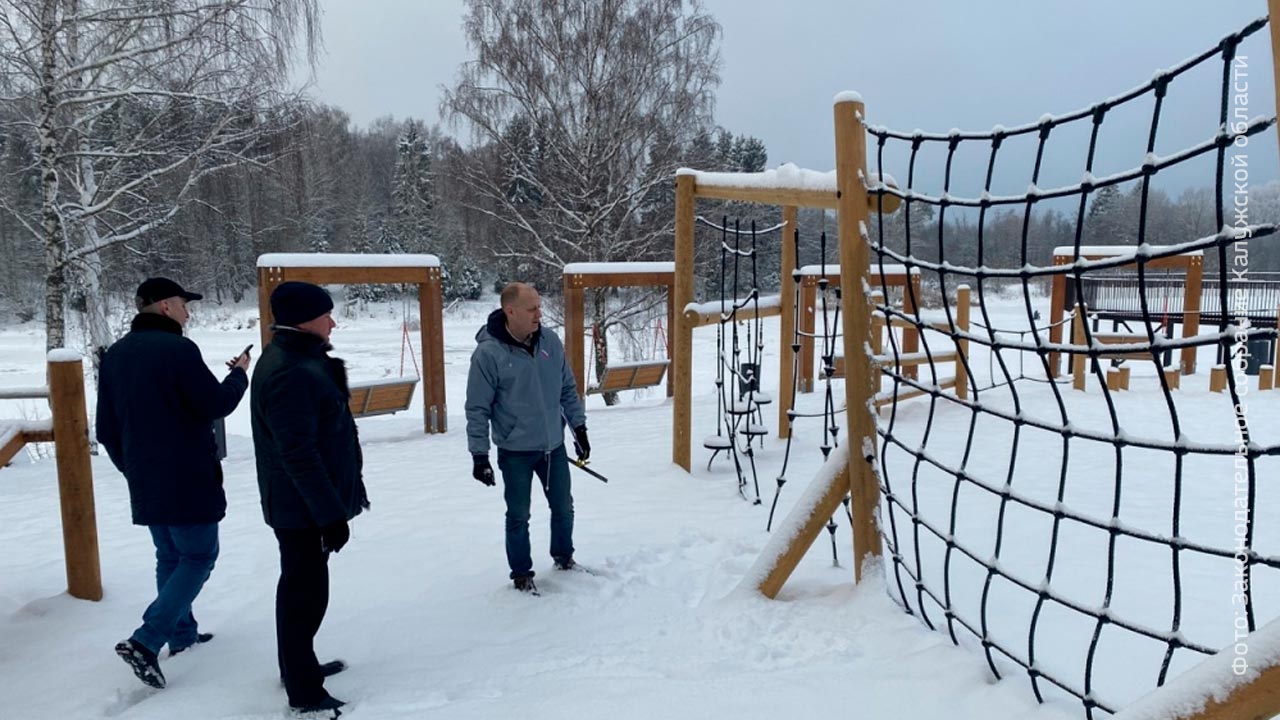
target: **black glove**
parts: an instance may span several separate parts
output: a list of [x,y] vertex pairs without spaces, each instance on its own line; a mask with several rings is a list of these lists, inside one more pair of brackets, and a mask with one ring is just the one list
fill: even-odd
[[590,445],[585,424],[584,424],[573,429],[575,449],[579,461],[585,461],[589,459],[590,453]]
[[487,486],[494,486],[495,482],[494,473],[487,455],[473,455],[473,478]]
[[322,549],[335,553],[339,552],[343,548],[350,538],[350,531],[348,522],[343,520],[321,528],[320,532],[322,543]]

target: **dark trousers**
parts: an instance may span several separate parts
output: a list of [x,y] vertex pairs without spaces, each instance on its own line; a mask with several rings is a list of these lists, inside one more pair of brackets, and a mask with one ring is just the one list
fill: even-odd
[[303,707],[316,704],[329,696],[323,686],[323,678],[314,649],[314,640],[326,613],[329,597],[328,552],[322,548],[321,536],[318,528],[302,529],[275,529],[280,550],[281,570],[276,599],[276,620],[279,669],[291,706]]
[[498,462],[503,478],[506,507],[505,526],[505,543],[511,578],[533,577],[529,532],[532,477],[536,474],[540,481],[549,504],[551,517],[550,553],[554,559],[565,560],[572,558],[574,550],[572,539],[574,515],[567,455],[563,445],[550,452],[527,452],[498,450]]

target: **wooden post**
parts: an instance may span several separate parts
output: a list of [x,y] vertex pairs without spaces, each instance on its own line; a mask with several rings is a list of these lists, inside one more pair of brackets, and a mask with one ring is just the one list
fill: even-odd
[[584,330],[584,294],[577,277],[570,274],[563,274],[562,279],[563,286],[564,346],[580,399],[585,398],[586,384],[583,334]]
[[424,408],[424,432],[429,433],[443,433],[447,431],[447,404],[445,386],[443,328],[443,301],[441,268],[428,268],[428,282],[418,284],[420,339],[422,350],[423,374],[422,385]]
[[[1184,291],[1183,316],[1183,338],[1193,337],[1199,333],[1202,290],[1203,260],[1202,256],[1196,255],[1188,258]],[[1181,372],[1186,375],[1194,375],[1196,368],[1196,355],[1198,347],[1191,346],[1181,349]]]
[[816,278],[806,277],[801,282],[800,331],[804,333],[800,339],[798,390],[802,393],[812,393],[814,388],[814,345],[815,341],[813,335],[816,325]]
[[1210,383],[1210,391],[1216,393],[1220,393],[1224,391],[1226,387],[1227,365],[1216,365],[1211,368]]
[[678,324],[673,345],[672,369],[675,385],[672,430],[672,461],[687,471],[691,471],[692,325],[685,320],[684,307],[693,301],[694,267],[695,177],[690,174],[678,174],[676,178],[675,227],[675,246],[674,325]]
[[796,368],[797,354],[794,350],[796,322],[795,318],[797,285],[794,275],[798,262],[794,236],[796,232],[798,208],[789,204],[783,208],[782,221],[780,302],[781,306],[779,347],[780,351],[778,394],[778,436],[783,439],[790,437],[790,423],[788,417],[792,400],[791,386]]
[[265,350],[270,343],[274,333],[271,328],[274,323],[274,318],[270,305],[270,295],[280,281],[276,278],[272,268],[258,267],[258,285],[261,345],[260,352]]
[[878,475],[875,470],[876,422],[871,405],[879,378],[865,349],[869,341],[870,306],[863,287],[869,287],[869,249],[862,232],[869,227],[868,196],[865,183],[866,153],[865,106],[860,100],[840,99],[834,106],[838,198],[837,203],[842,296],[844,305],[843,334],[845,364],[846,424],[850,453],[847,469],[852,505],[855,580],[862,580],[868,561],[881,555],[881,540],[875,519],[879,511],[880,495]]
[[[675,345],[675,338],[677,318],[676,313],[674,291],[674,284],[666,286],[667,322],[666,327],[667,341],[666,346],[669,361]],[[666,393],[668,398],[674,397],[675,386],[674,381],[674,374],[669,367],[666,377]]]
[[1126,391],[1130,390],[1131,367],[1127,365],[1119,367],[1119,377],[1120,389]]
[[[1059,324],[1065,312],[1066,296],[1066,279],[1064,275],[1056,274],[1051,277],[1051,303],[1049,319],[1049,342],[1053,344],[1060,343],[1062,339],[1062,325]],[[1060,370],[1060,352],[1053,351],[1048,354],[1049,372],[1051,378],[1058,377]],[[1066,260],[1055,255],[1054,260],[1054,266],[1065,264]]]
[[92,473],[89,450],[87,418],[82,361],[78,354],[63,350],[52,352],[48,364],[48,371],[58,478],[66,573],[69,594],[77,598],[96,601],[102,598],[102,590]]
[[1260,366],[1259,379],[1259,390],[1271,390],[1274,386],[1274,366],[1269,364]]
[[[955,379],[954,394],[961,399],[967,399],[968,392],[968,378],[965,362],[968,358],[969,346],[969,339],[958,339],[956,343],[957,355],[955,365]],[[957,287],[956,296],[957,307],[955,317],[958,332],[968,333],[970,326],[971,300],[971,290],[969,286],[963,284]]]
[[[916,321],[920,320],[918,309],[921,289],[921,282],[920,275],[908,272],[907,280],[903,286],[904,297],[903,306],[903,313]],[[920,332],[916,326],[903,328],[903,353],[908,354],[919,352],[919,336]],[[911,365],[903,369],[903,375],[908,378],[918,379],[918,365]]]
[[[1268,8],[1273,64],[1273,87],[1275,94],[1273,95],[1277,108],[1280,108],[1280,67],[1276,67],[1276,58],[1280,58],[1280,26],[1276,23],[1280,22],[1280,0],[1268,0]],[[1277,136],[1280,137],[1280,125],[1277,125]]]
[[[1077,352],[1072,354],[1073,386],[1075,390],[1082,391],[1086,390],[1087,372],[1089,357],[1083,353]],[[1073,331],[1072,344],[1087,345],[1085,329],[1086,315],[1085,305],[1079,303],[1076,307],[1076,314],[1072,323]]]
[[1170,366],[1162,369],[1167,386],[1170,390],[1179,389],[1181,373],[1177,366]]
[[883,290],[873,290],[869,296],[869,300],[872,306],[871,332],[870,343],[873,355],[879,355],[883,354],[884,331],[890,320],[879,308],[885,305],[885,296]]

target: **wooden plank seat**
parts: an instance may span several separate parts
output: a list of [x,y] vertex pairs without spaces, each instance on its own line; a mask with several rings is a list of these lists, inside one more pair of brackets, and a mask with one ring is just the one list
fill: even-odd
[[353,416],[359,418],[399,412],[409,409],[419,378],[414,377],[355,382],[349,385],[350,394],[349,407]]
[[585,394],[592,394],[639,389],[655,386],[662,383],[670,360],[618,363],[609,366],[598,384],[587,388]]

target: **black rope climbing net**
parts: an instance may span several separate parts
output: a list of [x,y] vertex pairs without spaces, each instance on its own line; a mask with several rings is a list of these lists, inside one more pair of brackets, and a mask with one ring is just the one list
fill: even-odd
[[763,407],[773,400],[761,387],[762,362],[765,345],[760,312],[763,303],[776,302],[778,298],[762,298],[758,281],[758,246],[760,236],[780,230],[781,225],[758,230],[753,220],[745,231],[737,220],[731,228],[727,217],[719,225],[699,216],[695,223],[719,234],[720,256],[718,301],[712,306],[717,314],[717,426],[716,435],[704,438],[704,447],[713,451],[707,467],[721,451],[726,452],[733,461],[740,496],[757,504],[761,503],[756,460],[755,445],[770,432],[763,423]]
[[[1241,41],[1267,25],[1264,17],[1138,88],[1076,112],[993,132],[907,133],[872,126],[873,169],[883,179],[887,146],[908,156],[905,186],[870,184],[872,196],[898,196],[905,214],[905,245],[895,250],[885,235],[888,219],[882,212],[870,238],[872,285],[888,263],[919,270],[940,291],[945,323],[923,316],[923,298],[913,298],[910,312],[883,301],[874,307],[884,318],[915,328],[927,361],[910,373],[901,341],[890,329],[888,355],[878,361],[884,407],[878,420],[881,526],[894,599],[932,629],[945,627],[953,642],[979,645],[996,677],[1021,667],[1041,702],[1050,694],[1075,696],[1089,718],[1111,712],[1233,640],[1231,615],[1224,626],[1204,622],[1198,605],[1209,595],[1230,597],[1232,588],[1205,588],[1212,568],[1231,563],[1244,587],[1257,587],[1257,572],[1280,567],[1280,556],[1256,549],[1260,461],[1280,454],[1280,446],[1260,443],[1242,408],[1248,389],[1229,371],[1222,404],[1230,403],[1235,441],[1198,442],[1200,417],[1189,417],[1183,402],[1191,380],[1176,392],[1162,371],[1144,379],[1147,401],[1135,412],[1133,397],[1108,389],[1101,361],[1115,353],[1085,321],[1071,342],[1050,343],[1037,310],[1037,284],[1060,275],[1084,298],[1084,280],[1112,268],[1136,265],[1143,338],[1123,348],[1148,355],[1159,369],[1168,350],[1214,346],[1235,357],[1246,339],[1276,339],[1276,329],[1240,326],[1224,312],[1215,330],[1173,340],[1160,333],[1162,309],[1150,303],[1147,282],[1157,260],[1196,252],[1216,259],[1221,308],[1230,307],[1232,252],[1241,242],[1271,240],[1276,226],[1244,222],[1228,208],[1228,151],[1274,125],[1274,116],[1242,120],[1231,111],[1232,69]],[[1148,201],[1157,174],[1196,158],[1215,158],[1216,233],[1163,246],[1149,244]],[[1193,68],[1221,62],[1220,126],[1204,141],[1163,157],[1155,153],[1168,88]],[[1141,210],[1123,251],[1096,260],[1081,250],[1087,209],[1096,191],[1127,183],[1137,185]],[[1102,177],[1093,176],[1100,129],[1117,109],[1140,100],[1151,105],[1145,159],[1139,166]],[[1053,199],[1074,205],[1074,261],[1058,266],[1028,250],[1034,208]],[[1051,189],[1039,189],[1046,148],[1064,127],[1091,124],[1081,182]],[[1037,150],[1027,193],[992,195],[994,169],[1003,144],[1013,138],[1031,139]],[[1016,263],[996,267],[986,222],[997,207],[1021,209],[1021,249]],[[1224,478],[1204,471],[1228,466],[1226,514],[1240,522],[1215,535],[1189,529],[1208,513],[1224,513],[1195,499]],[[976,197],[952,196],[953,162],[963,147],[987,156],[982,193]],[[946,233],[948,213],[976,213],[976,262],[968,266],[947,260],[956,247]],[[917,160],[923,148],[946,148],[941,195],[917,190]],[[1059,382],[1050,357],[1086,355],[1093,384],[1082,394]],[[1026,326],[1006,327],[989,312],[1009,283],[1019,287]],[[965,332],[958,327],[953,295],[971,283],[980,315]],[[925,204],[937,211],[936,237],[913,237],[911,215]],[[955,352],[971,392],[963,399],[943,385]],[[1109,654],[1139,650],[1122,662],[1133,694],[1118,693],[1108,671],[1118,663]],[[1169,511],[1155,528],[1134,520],[1157,496]],[[1239,612],[1249,632],[1259,625],[1256,595],[1246,594]],[[1134,557],[1160,582],[1133,591]],[[974,358],[989,355],[990,381],[978,388]],[[1096,555],[1074,558],[1096,546]]]

